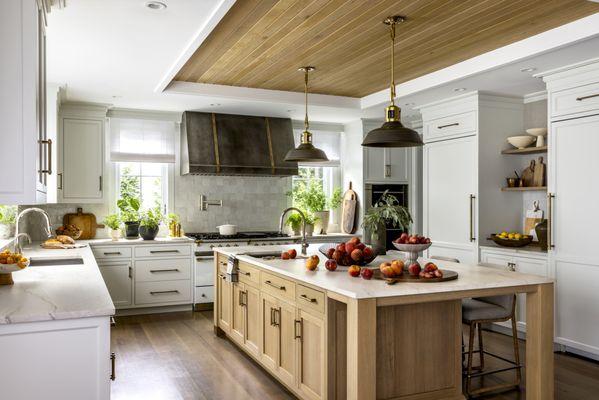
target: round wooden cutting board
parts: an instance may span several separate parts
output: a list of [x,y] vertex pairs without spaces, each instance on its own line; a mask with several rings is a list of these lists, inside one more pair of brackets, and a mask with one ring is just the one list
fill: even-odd
[[442,278],[421,278],[417,276],[412,276],[405,272],[401,276],[392,278],[388,278],[384,277],[380,270],[374,270],[374,278],[376,279],[385,280],[389,285],[394,284],[399,282],[416,283],[429,283],[442,282],[454,280],[458,278],[458,273],[454,271],[442,269],[440,270],[444,273]]

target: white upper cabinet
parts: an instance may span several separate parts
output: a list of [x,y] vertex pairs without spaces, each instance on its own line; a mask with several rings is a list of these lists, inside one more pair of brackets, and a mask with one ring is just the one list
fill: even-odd
[[[413,159],[416,148],[385,148],[363,147],[364,165],[364,179],[365,183],[399,184],[403,183],[410,184],[413,167]],[[372,129],[379,128],[383,122],[363,121],[364,136]]]
[[62,203],[101,203],[106,199],[105,180],[105,144],[106,106],[65,104],[61,107],[60,120],[58,177],[57,181],[58,201]]
[[45,83],[45,8],[35,0],[3,1],[0,17],[0,52],[2,59],[0,63],[0,85],[2,92],[0,99],[0,146],[3,150],[0,159],[0,204],[32,204],[45,202],[47,176],[53,172],[51,167],[53,142],[47,140],[45,118]]

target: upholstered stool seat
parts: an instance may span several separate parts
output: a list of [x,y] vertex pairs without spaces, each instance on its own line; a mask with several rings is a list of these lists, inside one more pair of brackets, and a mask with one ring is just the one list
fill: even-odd
[[493,303],[478,299],[464,299],[462,302],[462,318],[463,322],[469,324],[473,321],[494,319],[495,320],[506,319],[510,317],[512,312],[511,308],[507,308]]

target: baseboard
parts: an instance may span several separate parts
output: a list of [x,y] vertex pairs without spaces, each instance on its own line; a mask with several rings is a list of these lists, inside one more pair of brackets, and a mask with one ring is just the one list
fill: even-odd
[[116,311],[116,316],[124,316],[137,315],[148,314],[167,313],[171,312],[192,311],[194,307],[190,304],[183,305],[170,306],[152,307],[136,308],[126,309],[120,309]]

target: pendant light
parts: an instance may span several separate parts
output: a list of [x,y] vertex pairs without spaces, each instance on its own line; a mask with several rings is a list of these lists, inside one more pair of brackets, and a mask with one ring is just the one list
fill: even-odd
[[391,95],[391,105],[386,108],[386,122],[380,127],[369,132],[363,140],[362,146],[371,147],[409,147],[422,146],[423,144],[419,135],[416,131],[403,126],[400,120],[401,109],[395,105],[395,99],[394,60],[395,32],[396,24],[403,22],[405,18],[401,16],[390,16],[383,22],[390,26],[390,33],[392,45],[391,48],[391,85],[390,89]]
[[299,146],[289,151],[285,157],[285,161],[290,162],[324,162],[329,161],[324,151],[317,148],[312,144],[312,133],[309,132],[308,105],[308,86],[309,72],[314,71],[316,67],[309,66],[298,68],[298,70],[304,72],[305,92],[305,111],[304,130],[301,137],[301,142]]

